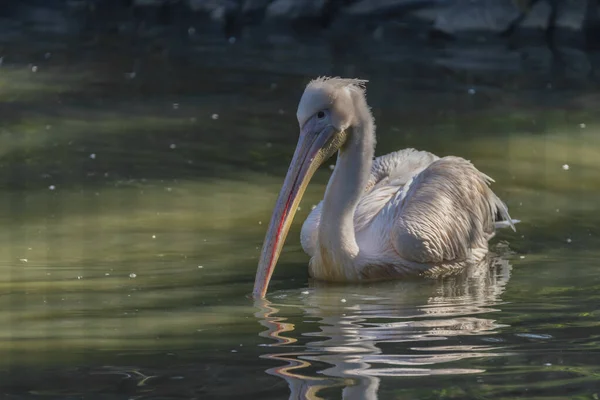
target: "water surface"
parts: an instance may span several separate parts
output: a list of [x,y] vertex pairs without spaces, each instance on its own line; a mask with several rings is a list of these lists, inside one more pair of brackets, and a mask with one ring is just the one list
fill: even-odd
[[[599,236],[600,98],[591,87],[528,72],[511,76],[450,71],[431,52],[420,53],[404,48],[372,49],[371,61],[318,44],[230,45],[216,38],[192,45],[189,58],[147,45],[134,48],[114,40],[93,44],[60,41],[3,43],[0,74],[0,239],[0,390],[9,397],[32,398],[304,398],[393,399],[408,398],[599,398],[600,316]],[[295,107],[306,81],[320,74],[368,77],[368,98],[377,119],[378,155],[406,147],[463,156],[496,180],[492,187],[507,203],[513,217],[522,220],[516,233],[502,230],[494,240],[488,262],[455,276],[433,281],[392,282],[374,285],[329,285],[308,281],[306,256],[299,245],[299,228],[313,205],[321,200],[334,158],[318,171],[301,205],[265,301],[249,299],[260,246],[297,137]]]

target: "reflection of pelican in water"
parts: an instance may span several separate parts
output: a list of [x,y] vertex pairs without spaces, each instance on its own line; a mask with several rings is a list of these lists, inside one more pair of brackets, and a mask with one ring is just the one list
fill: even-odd
[[[497,356],[499,340],[492,337],[499,326],[493,319],[483,318],[479,314],[498,311],[490,307],[497,305],[509,279],[511,267],[507,260],[491,255],[484,262],[456,274],[435,280],[397,281],[370,286],[329,285],[321,282],[313,282],[309,292],[275,292],[273,298],[281,301],[277,306],[262,298],[255,303],[262,309],[256,315],[267,329],[262,335],[277,341],[266,345],[282,351],[263,357],[286,362],[287,365],[273,368],[266,372],[285,378],[291,390],[290,399],[319,399],[317,392],[325,388],[343,386],[343,399],[376,399],[381,376],[411,376],[476,373],[484,371],[478,368],[455,368],[450,363],[470,358]],[[299,329],[290,321],[297,315],[298,322],[317,317],[320,332],[305,332],[305,322]],[[395,343],[393,352],[382,350],[381,343]],[[322,340],[305,342],[308,338],[325,338]],[[282,313],[282,309],[293,316],[287,319]],[[332,366],[323,370],[318,368],[325,363]],[[468,337],[479,335],[478,339]]]

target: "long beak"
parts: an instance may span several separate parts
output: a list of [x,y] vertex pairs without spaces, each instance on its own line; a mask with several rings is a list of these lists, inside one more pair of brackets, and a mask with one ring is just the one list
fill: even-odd
[[254,284],[253,296],[261,298],[265,297],[272,274],[301,199],[310,180],[319,166],[337,150],[336,128],[328,126],[318,133],[311,132],[312,123],[307,123],[301,134],[292,160],[274,209],[262,249]]

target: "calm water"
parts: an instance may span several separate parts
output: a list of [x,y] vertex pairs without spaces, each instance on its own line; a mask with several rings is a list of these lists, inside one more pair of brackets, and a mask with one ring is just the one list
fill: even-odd
[[[166,52],[164,46],[145,43],[132,50],[126,42],[110,41],[95,43],[38,41],[36,46],[17,40],[1,45],[0,88],[0,261],[0,393],[7,398],[88,398],[135,399],[154,398],[369,399],[598,398],[600,394],[600,255],[598,199],[600,195],[600,98],[590,86],[552,80],[542,74],[451,72],[435,54],[418,54],[406,49],[371,49],[378,61],[364,62],[364,55],[340,53],[325,46],[272,41],[260,46],[228,45],[219,40],[193,43],[192,58]],[[307,258],[299,245],[299,230],[312,205],[321,199],[334,159],[321,169],[308,189],[271,284],[267,301],[255,302],[250,298],[257,260],[268,220],[297,139],[295,107],[306,82],[320,73],[369,77],[368,98],[378,122],[378,155],[406,147],[464,156],[497,181],[492,187],[508,203],[512,216],[523,221],[516,232],[502,231],[493,242],[490,262],[446,280],[399,282],[358,286],[324,285],[307,280]]]

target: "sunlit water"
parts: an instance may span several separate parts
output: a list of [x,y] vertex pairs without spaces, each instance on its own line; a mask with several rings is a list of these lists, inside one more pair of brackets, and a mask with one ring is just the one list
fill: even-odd
[[[127,45],[111,42],[91,47],[76,43],[30,46],[19,42],[3,44],[0,71],[0,242],[0,392],[8,397],[93,398],[310,398],[384,399],[415,398],[597,398],[600,394],[600,303],[599,246],[600,97],[591,90],[556,84],[546,78],[505,80],[489,74],[485,85],[468,75],[444,74],[431,66],[430,59],[409,58],[406,49],[380,51],[380,62],[334,57],[318,45],[231,46],[218,40],[197,45],[192,61],[155,50],[132,52]],[[390,282],[376,285],[328,285],[307,280],[307,257],[299,246],[299,225],[322,196],[334,159],[324,165],[307,191],[265,301],[250,300],[257,259],[270,213],[298,137],[294,110],[305,83],[317,74],[353,75],[371,79],[368,94],[378,125],[378,155],[407,146],[465,157],[496,180],[492,187],[507,202],[513,217],[522,220],[516,233],[502,230],[494,240],[489,260],[458,275],[435,281]]]

